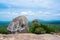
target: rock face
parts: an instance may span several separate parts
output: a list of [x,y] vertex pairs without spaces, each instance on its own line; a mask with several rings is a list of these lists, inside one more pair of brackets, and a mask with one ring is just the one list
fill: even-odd
[[9,34],[10,33],[27,33],[29,30],[28,25],[28,21],[26,17],[24,16],[19,16],[14,19],[13,20],[9,25],[7,28]]
[[24,33],[26,34],[12,34],[4,35],[0,34],[0,40],[60,40],[60,36],[58,36],[50,34],[42,34],[38,35],[34,34],[28,34]]

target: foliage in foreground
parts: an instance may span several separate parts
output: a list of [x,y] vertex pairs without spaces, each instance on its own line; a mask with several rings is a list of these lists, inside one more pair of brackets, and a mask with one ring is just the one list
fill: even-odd
[[[60,32],[60,31],[56,30],[59,29],[60,29],[60,24],[42,24],[37,21],[35,21],[29,24],[29,32],[31,33],[40,34],[49,33],[53,33]],[[8,24],[2,24],[4,25],[0,25],[0,33],[3,34],[7,34],[8,33],[6,27],[7,29]]]
[[8,24],[4,24],[6,25],[0,25],[0,33],[3,34],[7,34],[8,33],[6,27],[7,29]]
[[30,25],[30,27],[29,25],[30,29],[29,32],[32,33],[39,34],[50,33],[55,33],[59,31],[54,27],[49,27],[45,25],[41,24],[36,20],[37,21],[33,21]]

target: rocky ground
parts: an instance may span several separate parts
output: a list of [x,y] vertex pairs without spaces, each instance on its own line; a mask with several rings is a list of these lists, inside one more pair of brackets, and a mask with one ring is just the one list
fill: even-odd
[[6,34],[8,35],[4,34],[0,34],[0,40],[60,40],[60,37],[56,35],[48,34],[42,34],[36,35],[38,34],[32,34],[23,33],[19,34]]

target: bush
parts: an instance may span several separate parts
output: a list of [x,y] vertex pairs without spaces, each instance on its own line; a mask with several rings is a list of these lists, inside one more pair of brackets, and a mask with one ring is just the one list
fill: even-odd
[[58,31],[55,27],[49,27],[45,25],[41,24],[36,20],[32,22],[30,26],[29,31],[31,33],[39,34],[48,33],[54,33]]
[[37,34],[43,34],[47,32],[43,29],[44,28],[39,27],[35,29],[34,33]]
[[8,34],[6,27],[7,29],[8,24],[4,24],[6,25],[0,25],[0,34]]
[[47,32],[44,30],[45,29],[41,27],[40,22],[39,24],[37,20],[35,20],[35,22],[34,20],[30,26],[30,30],[29,31],[30,33],[41,34]]
[[40,24],[42,25],[40,26],[46,30],[46,33],[54,33],[58,31],[55,27],[49,27],[45,25]]

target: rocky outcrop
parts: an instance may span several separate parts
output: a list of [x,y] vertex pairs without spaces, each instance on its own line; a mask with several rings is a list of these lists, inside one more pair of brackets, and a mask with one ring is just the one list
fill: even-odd
[[33,22],[38,22],[38,19],[34,19]]
[[24,33],[26,34],[12,34],[4,35],[0,34],[0,40],[60,40],[60,37],[55,35],[49,34],[42,34],[38,35],[34,34],[28,34]]
[[12,22],[11,22],[7,28],[9,34],[10,33],[27,33],[29,29],[28,26],[28,21],[26,17],[24,16],[19,16],[15,18],[14,18]]

